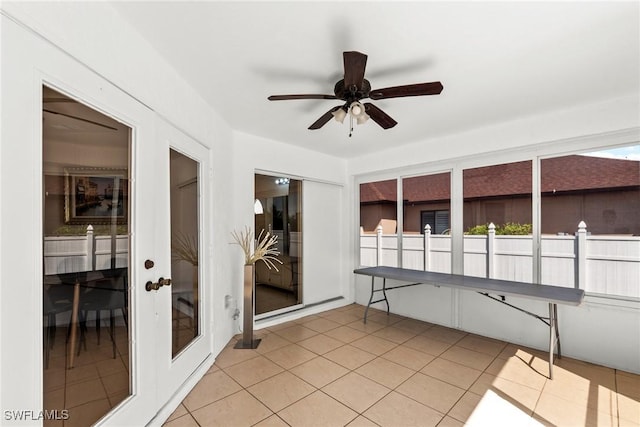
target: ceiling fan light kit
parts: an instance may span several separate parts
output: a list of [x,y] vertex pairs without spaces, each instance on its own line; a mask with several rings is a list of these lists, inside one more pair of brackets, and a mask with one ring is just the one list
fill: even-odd
[[348,112],[350,119],[350,137],[353,130],[353,119],[359,125],[364,123],[370,118],[385,130],[394,127],[397,123],[394,119],[370,102],[362,103],[360,101],[367,98],[374,100],[413,96],[438,95],[444,90],[440,81],[434,82],[405,85],[372,90],[369,81],[364,78],[367,55],[354,51],[343,52],[344,68],[344,78],[336,83],[334,87],[334,95],[310,94],[284,95],[274,95],[267,97],[270,101],[304,99],[338,99],[346,102],[342,105],[334,107],[328,111],[309,127],[310,131],[322,128],[332,117],[342,124]]

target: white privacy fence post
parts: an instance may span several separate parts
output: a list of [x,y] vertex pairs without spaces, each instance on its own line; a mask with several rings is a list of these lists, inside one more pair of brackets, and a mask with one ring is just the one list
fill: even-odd
[[495,271],[494,267],[495,263],[495,235],[496,235],[494,223],[490,223],[488,227],[487,246],[487,278],[494,278]]
[[382,225],[378,225],[376,228],[376,265],[379,266],[382,264],[382,239],[383,229]]
[[576,246],[576,261],[577,265],[576,272],[577,277],[576,280],[576,287],[579,289],[586,289],[586,265],[587,257],[586,250],[587,228],[585,221],[581,221],[578,225],[577,239]]
[[87,241],[86,246],[86,266],[85,271],[89,271],[93,270],[94,246],[94,234],[92,225],[87,225],[86,236]]
[[431,226],[428,224],[426,224],[424,230],[424,270],[429,271],[431,266],[430,259],[431,233]]

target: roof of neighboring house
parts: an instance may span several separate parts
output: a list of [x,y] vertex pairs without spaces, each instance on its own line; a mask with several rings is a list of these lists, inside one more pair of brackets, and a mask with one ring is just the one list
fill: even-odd
[[[541,189],[542,193],[611,189],[623,187],[638,187],[640,183],[640,161],[607,158],[577,155],[571,155],[562,157],[543,159],[541,163]],[[463,174],[464,184],[464,198],[474,198],[530,194],[532,190],[532,161],[518,162],[464,170]],[[410,202],[445,200],[450,198],[450,177],[448,173],[437,174],[403,179],[403,198]],[[397,198],[396,179],[376,182],[364,183],[360,185],[360,198],[362,203],[371,203],[383,201],[395,201]]]

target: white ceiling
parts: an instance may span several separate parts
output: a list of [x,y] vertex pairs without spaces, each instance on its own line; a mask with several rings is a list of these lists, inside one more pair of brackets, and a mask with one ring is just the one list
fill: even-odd
[[[112,4],[235,130],[346,158],[418,141],[435,144],[438,137],[528,116],[638,93],[640,88],[639,2],[580,2],[271,2],[116,2]],[[368,54],[366,77],[374,89],[419,82],[442,81],[444,89],[441,95],[374,101],[399,124],[385,131],[372,121],[356,127],[352,138],[348,137],[349,125],[330,121],[321,130],[306,130],[321,115],[342,102],[334,100],[267,101],[269,94],[333,93],[333,86],[343,75],[342,51],[355,50]]]

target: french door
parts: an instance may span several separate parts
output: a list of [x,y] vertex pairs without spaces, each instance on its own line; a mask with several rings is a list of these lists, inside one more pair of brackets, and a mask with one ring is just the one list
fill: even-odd
[[[210,334],[206,326],[207,311],[202,309],[207,301],[205,255],[207,208],[205,202],[208,189],[208,150],[129,99],[101,98],[107,110],[111,101],[128,110],[127,119],[111,116],[45,85],[43,89],[43,180],[45,187],[43,214],[45,226],[43,261],[45,267],[42,286],[46,318],[44,346],[44,406],[49,413],[64,410],[67,424],[140,425],[147,423],[206,358],[210,351]],[[74,134],[63,129],[74,127],[74,121],[82,121],[83,133],[94,136],[90,142],[78,141]],[[68,340],[54,340],[51,331],[69,325]],[[84,245],[87,253],[79,256],[77,251],[64,252],[70,243]],[[63,217],[58,211],[61,203],[65,206]],[[60,230],[72,234],[60,237]]]
[[[3,16],[2,166],[3,202],[10,195],[14,209],[1,211],[3,242],[11,242],[11,251],[3,243],[1,324],[22,323],[20,328],[2,328],[1,393],[4,425],[22,425],[31,416],[34,423],[57,425],[147,425],[211,353],[210,311],[206,309],[208,300],[210,229],[209,150],[171,126],[146,106],[66,54]],[[109,135],[119,132],[126,137],[115,142],[109,140]],[[53,287],[62,293],[45,293]]]

